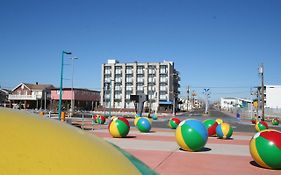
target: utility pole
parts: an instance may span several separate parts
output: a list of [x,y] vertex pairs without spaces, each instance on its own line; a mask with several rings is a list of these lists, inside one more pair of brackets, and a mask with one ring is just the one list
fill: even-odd
[[257,116],[259,116],[259,112],[260,102],[260,91],[258,86],[257,89],[257,105],[256,112]]
[[187,111],[188,113],[189,102],[190,98],[189,100],[190,88],[188,85],[187,90]]
[[261,93],[262,97],[262,113],[261,120],[264,121],[264,102],[265,104],[264,99],[264,67],[262,63],[259,68],[259,73],[261,77],[261,91],[262,95]]
[[194,90],[192,92],[192,106],[194,109],[195,105],[195,98],[196,94]]

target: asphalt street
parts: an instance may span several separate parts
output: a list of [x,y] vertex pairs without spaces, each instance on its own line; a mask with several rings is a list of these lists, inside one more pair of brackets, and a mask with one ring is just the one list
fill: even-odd
[[[234,133],[235,131],[240,132],[251,132],[256,133],[255,128],[253,124],[251,124],[251,121],[247,120],[248,121],[243,121],[239,120],[235,117],[228,114],[222,112],[213,108],[212,107],[209,111],[209,114],[204,114],[204,110],[203,109],[199,109],[188,113],[184,113],[180,115],[175,116],[181,120],[181,121],[187,119],[196,119],[202,121],[206,120],[207,119],[215,119],[219,118],[223,120],[225,122],[230,124],[233,127]],[[159,128],[167,128],[168,126],[168,121],[172,116],[170,117],[165,117],[164,119],[154,120],[153,119],[152,126],[152,127]],[[269,127],[273,129],[277,129],[277,130],[281,131],[281,127],[279,126],[280,127],[272,126],[269,122]]]

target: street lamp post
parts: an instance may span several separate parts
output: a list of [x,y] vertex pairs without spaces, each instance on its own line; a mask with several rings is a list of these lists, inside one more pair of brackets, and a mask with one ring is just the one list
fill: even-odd
[[61,64],[61,69],[60,84],[60,94],[59,99],[58,114],[58,118],[60,122],[61,118],[61,114],[62,102],[62,95],[63,79],[63,75],[64,59],[64,55],[67,54],[65,55],[69,55],[72,53],[70,52],[62,51]]
[[72,78],[71,93],[71,107],[70,116],[73,116],[74,108],[74,93],[73,88],[74,74],[74,60],[77,60],[79,58],[75,57],[74,58],[70,58],[72,61]]
[[[109,90],[109,112],[108,110],[109,119],[111,116],[111,105],[112,99],[111,101],[112,97],[112,84],[113,80],[108,81],[110,82],[105,82],[105,88],[106,90],[105,91],[107,95]],[[106,98],[105,101],[107,101]],[[107,103],[108,102],[104,103],[107,104]],[[107,108],[107,105],[106,106]]]
[[259,73],[261,77],[261,87],[262,101],[262,113],[261,120],[264,121],[264,102],[265,104],[264,99],[264,67],[262,63],[259,68]]
[[209,92],[209,88],[204,89],[204,92],[203,93],[205,94],[206,98],[205,113],[206,115],[208,112],[208,107],[209,103],[208,105],[208,100],[210,93]]
[[110,85],[109,83],[110,89],[110,98],[109,111],[109,118],[111,118],[111,108],[112,104],[111,106],[112,100],[112,81],[114,80],[110,80]]

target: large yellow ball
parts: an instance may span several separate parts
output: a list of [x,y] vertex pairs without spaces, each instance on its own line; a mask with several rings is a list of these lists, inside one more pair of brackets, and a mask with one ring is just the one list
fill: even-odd
[[19,174],[26,175],[48,175],[52,174],[57,175],[73,175],[82,174],[86,175],[101,174],[154,174],[154,172],[135,158],[124,151],[95,136],[89,134],[79,129],[52,119],[44,118],[26,113],[0,108],[0,143],[1,147],[0,152],[0,174],[4,174],[15,175]]

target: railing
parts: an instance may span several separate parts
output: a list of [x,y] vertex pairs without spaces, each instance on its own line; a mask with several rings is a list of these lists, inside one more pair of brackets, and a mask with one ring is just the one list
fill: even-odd
[[11,100],[34,100],[38,99],[36,95],[9,95],[8,99]]

